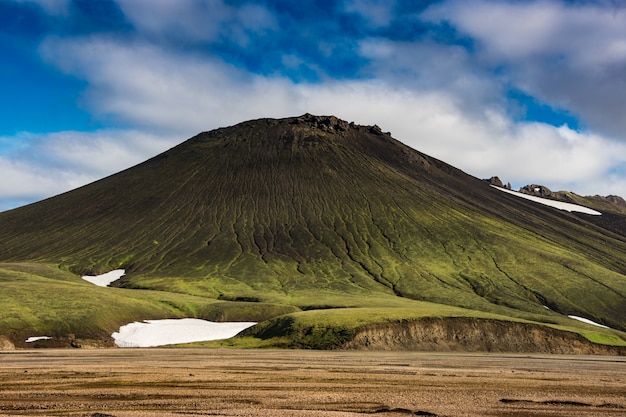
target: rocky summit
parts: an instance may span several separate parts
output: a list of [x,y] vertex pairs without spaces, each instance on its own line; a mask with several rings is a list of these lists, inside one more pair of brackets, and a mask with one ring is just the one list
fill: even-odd
[[[406,146],[375,125],[361,126],[333,117],[306,114],[300,117],[254,120],[200,134],[135,167],[59,196],[0,214],[0,300],[13,307],[12,318],[0,318],[0,334],[14,342],[39,326],[59,337],[107,341],[108,334],[129,319],[190,316],[218,320],[260,321],[246,333],[256,340],[279,340],[286,346],[331,348],[345,345],[365,328],[428,318],[465,317],[462,322],[526,323],[535,327],[573,333],[591,343],[615,346],[626,345],[626,215],[605,208],[601,217],[559,210],[503,193],[456,168]],[[107,297],[116,292],[110,306],[102,305],[100,313],[75,311],[85,303],[67,299],[63,306],[41,301],[42,313],[21,307],[33,302],[18,280],[41,292]],[[127,274],[111,288],[96,288],[80,281],[80,275],[104,273],[121,267]],[[604,327],[581,323],[567,316],[585,317]]]

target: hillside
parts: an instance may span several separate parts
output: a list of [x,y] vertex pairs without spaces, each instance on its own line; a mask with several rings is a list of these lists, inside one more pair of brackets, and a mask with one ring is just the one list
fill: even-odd
[[[196,297],[191,301],[169,301],[169,311],[150,311],[149,317],[186,316],[206,317],[198,306],[219,301],[223,313],[236,308],[238,320],[251,320],[251,316],[267,318],[301,310],[288,316],[292,327],[317,310],[319,320],[330,322],[337,308],[377,308],[389,312],[386,317],[374,314],[371,320],[359,321],[362,326],[407,318],[483,315],[558,327],[612,344],[626,343],[626,236],[605,221],[624,222],[624,214],[612,213],[600,220],[588,215],[564,212],[512,197],[453,167],[403,145],[376,126],[359,126],[331,117],[306,115],[296,118],[255,120],[201,134],[139,165],[71,192],[0,214],[0,265],[51,265],[64,274],[64,279],[79,281],[79,276],[123,268],[128,272],[114,290],[129,298],[138,290],[175,297]],[[17,343],[17,336],[31,330],[38,321],[16,308],[14,320],[0,319],[0,332]],[[48,328],[85,338],[102,336],[104,330],[78,330],[47,323]],[[283,319],[265,323],[276,337],[290,334]],[[586,317],[616,330],[607,330],[570,320],[567,315]],[[343,323],[328,324],[330,331],[354,327],[355,317],[346,313]],[[19,305],[22,293],[3,291],[1,297]],[[113,325],[126,324],[117,318],[107,323],[106,332]],[[54,310],[60,324],[64,322],[63,309]],[[0,285],[6,286],[7,274],[0,276]]]

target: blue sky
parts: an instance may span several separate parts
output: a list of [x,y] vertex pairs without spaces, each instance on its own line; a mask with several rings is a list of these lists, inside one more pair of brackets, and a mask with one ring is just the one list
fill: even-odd
[[0,0],[0,210],[5,210],[58,194],[134,165],[198,133],[255,118],[296,116],[305,113],[334,115],[359,124],[378,125],[404,143],[482,178],[496,175],[518,187],[532,182],[583,194],[626,195],[626,11],[619,1],[394,0],[295,1],[159,0]]

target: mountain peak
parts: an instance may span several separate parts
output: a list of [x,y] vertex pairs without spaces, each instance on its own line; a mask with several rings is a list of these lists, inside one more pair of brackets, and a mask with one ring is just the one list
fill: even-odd
[[[370,126],[366,126],[358,125],[353,122],[348,122],[333,115],[327,116],[318,116],[307,113],[298,117],[286,119],[293,124],[302,124],[325,131],[337,133],[347,131],[351,129],[362,132],[367,132],[375,134],[383,134],[383,133],[380,127],[376,125]],[[389,131],[384,133],[390,135]]]
[[[286,164],[294,168],[295,161],[308,162],[300,166],[303,170],[305,165],[314,170],[319,167],[335,163],[346,165],[354,165],[354,161],[340,161],[346,158],[355,159],[356,161],[377,160],[384,164],[390,164],[400,170],[428,169],[435,160],[428,158],[391,137],[390,132],[383,132],[379,126],[363,126],[343,120],[335,116],[317,116],[307,113],[300,116],[277,119],[271,118],[256,119],[202,133],[170,150],[165,155],[175,155],[181,152],[194,152],[194,158],[189,154],[188,161],[195,161],[199,153],[210,159],[217,146],[234,166],[239,166],[244,160],[248,166],[263,167],[272,166],[276,168]],[[440,164],[440,168],[448,169],[445,164]]]
[[349,123],[332,115],[328,116],[318,116],[307,113],[298,117],[287,119],[291,124],[303,124],[323,130],[328,131],[345,131],[356,126],[354,123]]
[[217,129],[216,131],[204,132],[204,134],[220,131],[247,127],[257,129],[275,127],[291,128],[293,130],[303,130],[316,131],[340,135],[350,132],[355,133],[366,133],[390,136],[390,132],[383,132],[381,128],[377,125],[359,125],[339,118],[333,115],[315,115],[306,113],[300,116],[283,118],[278,119],[274,118],[263,118],[243,122],[233,126]]

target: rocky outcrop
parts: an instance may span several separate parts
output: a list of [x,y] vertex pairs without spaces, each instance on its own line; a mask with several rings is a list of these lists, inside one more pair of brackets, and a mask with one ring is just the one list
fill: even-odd
[[295,118],[294,117],[291,123],[294,124],[309,124],[311,127],[330,132],[340,132],[348,130],[350,127],[355,128],[354,123],[349,123],[334,116],[317,116],[307,113],[303,115]]
[[493,185],[499,187],[504,187],[504,186],[502,182],[498,176],[493,176],[489,179],[488,179],[483,180],[487,182],[491,185]]
[[547,187],[542,185],[532,184],[520,188],[519,192],[524,194],[531,195],[544,198],[555,198],[554,193]]
[[491,178],[482,180],[492,185],[499,187],[509,189],[510,191],[511,187],[511,183],[507,183],[505,186],[498,176],[492,176]]
[[291,119],[291,124],[303,124],[308,125],[312,128],[331,133],[339,134],[352,129],[356,131],[365,132],[377,135],[382,135],[391,136],[391,132],[383,132],[381,128],[377,125],[369,126],[365,126],[357,125],[353,122],[348,122],[331,115],[332,116],[317,116],[307,113],[306,114]]
[[622,355],[626,354],[626,348],[622,348],[596,344],[577,334],[534,324],[493,320],[464,318],[425,318],[425,319],[367,326],[357,331],[352,339],[343,345],[342,349],[390,351],[489,352],[515,352],[565,354],[595,354]]

